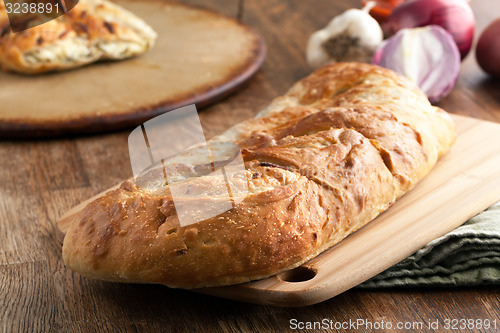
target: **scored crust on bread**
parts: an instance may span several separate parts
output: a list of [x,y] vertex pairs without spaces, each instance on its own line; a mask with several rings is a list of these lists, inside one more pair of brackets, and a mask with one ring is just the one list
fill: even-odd
[[276,99],[255,118],[242,122],[208,142],[233,142],[240,146],[245,164],[248,195],[235,207],[219,215],[188,226],[180,226],[168,188],[188,183],[197,189],[196,200],[217,201],[219,184],[208,175],[197,177],[186,175],[168,186],[146,181],[138,185],[131,179],[86,206],[72,223],[64,239],[63,258],[67,266],[87,277],[111,281],[162,284],[172,287],[195,288],[235,284],[268,277],[299,266],[340,241],[378,216],[429,172],[439,158],[447,152],[455,140],[454,124],[446,112],[430,104],[424,94],[407,79],[389,70],[371,65],[355,63],[340,63],[325,66],[298,82],[283,96]]
[[120,60],[136,56],[144,53],[153,46],[157,36],[154,30],[141,19],[128,11],[115,4],[105,0],[81,0],[74,8],[62,16],[39,25],[40,21],[48,21],[47,17],[42,14],[29,14],[16,18],[29,29],[14,33],[10,29],[9,21],[5,11],[5,6],[0,6],[0,68],[6,71],[13,71],[26,74],[37,74],[74,68],[102,60]]

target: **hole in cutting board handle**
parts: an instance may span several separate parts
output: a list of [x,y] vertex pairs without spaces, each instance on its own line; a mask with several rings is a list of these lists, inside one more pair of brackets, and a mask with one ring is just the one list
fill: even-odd
[[317,274],[317,270],[314,268],[302,266],[299,267],[292,270],[281,273],[277,275],[278,278],[286,282],[302,282],[310,280],[314,278]]

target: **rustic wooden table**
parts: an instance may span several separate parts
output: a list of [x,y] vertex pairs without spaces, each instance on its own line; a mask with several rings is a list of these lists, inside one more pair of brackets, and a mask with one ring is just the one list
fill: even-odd
[[[277,308],[240,303],[154,285],[126,285],[87,280],[65,268],[61,258],[61,240],[54,223],[63,212],[87,198],[131,176],[127,145],[128,131],[109,134],[42,141],[0,141],[0,304],[0,331],[13,332],[56,331],[66,332],[77,331],[102,332],[112,331],[147,332],[228,332],[239,331],[284,332],[290,330],[290,321],[320,321],[325,318],[337,322],[362,319],[374,322],[426,322],[439,320],[442,325],[445,319],[497,319],[497,329],[481,330],[495,332],[500,329],[500,309],[499,288],[490,286],[442,289],[366,290],[352,290],[318,305],[297,309]],[[201,112],[202,122],[209,136],[253,115],[274,97],[284,93],[291,84],[311,72],[304,60],[304,50],[309,34],[327,23],[330,18],[347,9],[359,5],[358,0],[292,0],[246,1],[244,21],[259,31],[268,43],[268,57],[261,71],[241,92]],[[500,81],[491,80],[480,70],[472,53],[464,62],[459,81],[454,91],[439,104],[452,113],[466,115],[500,123]],[[479,32],[500,13],[500,3],[482,0],[471,0],[477,19]],[[190,0],[186,2],[208,6],[233,17],[238,10],[235,0]]]

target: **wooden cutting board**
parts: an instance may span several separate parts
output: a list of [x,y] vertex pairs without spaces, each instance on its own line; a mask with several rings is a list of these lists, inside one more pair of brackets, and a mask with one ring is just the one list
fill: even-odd
[[124,61],[98,63],[70,71],[37,76],[29,76],[0,72],[0,137],[30,137],[114,130],[142,123],[146,120],[167,110],[194,103],[201,108],[224,97],[238,88],[256,72],[265,58],[266,48],[264,42],[256,32],[234,20],[204,9],[161,0],[115,0],[118,4],[138,15],[154,28],[158,35],[156,46],[142,56]]
[[[365,281],[406,258],[432,240],[443,235],[459,226],[500,199],[500,125],[461,116],[453,116],[457,126],[458,138],[450,152],[440,160],[431,173],[413,189],[401,198],[388,210],[366,226],[345,239],[335,246],[298,268],[264,280],[234,286],[199,289],[198,292],[241,301],[278,306],[295,307],[318,303],[333,297]],[[64,215],[57,224],[63,233],[85,204],[74,208]]]

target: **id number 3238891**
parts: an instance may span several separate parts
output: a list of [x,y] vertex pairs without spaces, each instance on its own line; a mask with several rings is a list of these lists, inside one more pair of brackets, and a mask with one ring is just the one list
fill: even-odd
[[34,14],[38,13],[39,14],[45,14],[58,13],[62,12],[62,9],[58,3],[53,4],[48,2],[47,3],[43,2],[38,3],[36,2],[26,3],[28,2],[21,3],[17,2],[11,3],[13,2],[6,2],[5,6],[7,14],[27,14],[29,13]]
[[448,330],[459,330],[470,329],[474,330],[489,329],[495,329],[500,328],[500,325],[497,326],[497,320],[495,319],[489,320],[491,319],[474,319],[471,318],[467,319],[443,319],[443,329]]

